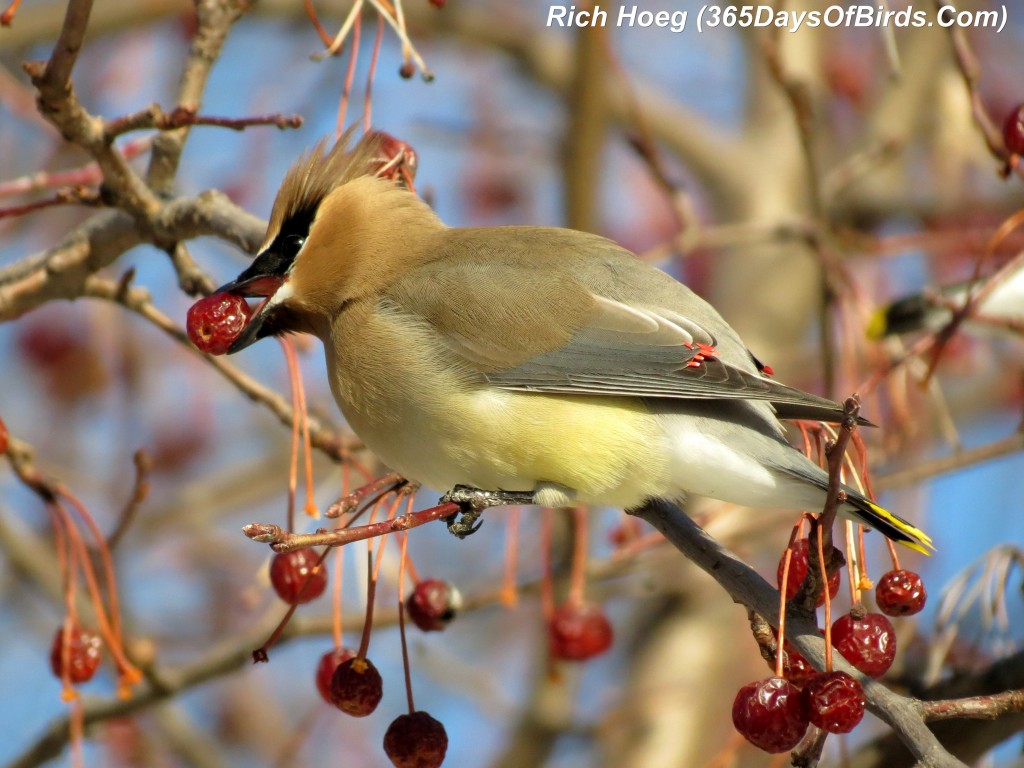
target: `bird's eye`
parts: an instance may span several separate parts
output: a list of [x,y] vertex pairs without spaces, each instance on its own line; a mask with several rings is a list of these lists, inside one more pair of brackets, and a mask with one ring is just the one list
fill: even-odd
[[281,246],[282,255],[287,259],[293,259],[302,247],[305,241],[305,237],[295,234],[288,234],[283,240]]

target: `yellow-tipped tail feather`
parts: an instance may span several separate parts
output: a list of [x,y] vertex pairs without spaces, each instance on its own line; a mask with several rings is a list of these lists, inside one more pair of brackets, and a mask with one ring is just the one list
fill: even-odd
[[935,549],[931,539],[928,535],[913,525],[866,498],[860,496],[848,498],[848,502],[857,508],[860,517],[867,526],[877,530],[884,535],[893,540],[927,556]]

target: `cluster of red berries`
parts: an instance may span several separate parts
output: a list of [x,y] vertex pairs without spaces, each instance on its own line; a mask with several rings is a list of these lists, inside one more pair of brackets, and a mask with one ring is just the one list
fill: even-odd
[[[383,697],[383,678],[374,664],[364,655],[346,647],[337,647],[324,654],[318,662],[315,677],[316,688],[325,702],[353,717],[366,717],[376,710]],[[444,726],[423,710],[398,716],[388,728],[384,740],[384,749],[395,768],[435,768],[443,763],[448,741]],[[292,605],[309,602],[324,593],[327,583],[326,571],[310,549],[276,554],[271,563],[270,574],[272,586],[281,599]],[[439,631],[454,619],[461,605],[461,595],[451,583],[435,579],[420,580],[405,602],[406,612],[422,631]]]
[[[809,723],[829,733],[848,733],[862,720],[867,699],[857,679],[841,671],[818,672],[786,641],[777,652],[785,654],[781,668],[782,676],[774,676],[743,686],[735,697],[732,713],[735,728],[754,745],[770,754],[792,750],[803,738]],[[925,606],[926,592],[920,577],[915,573],[904,570],[892,570],[883,575],[876,588],[876,600],[882,613],[869,613],[860,605],[837,619],[831,626],[830,637],[833,648],[862,673],[870,677],[880,677],[890,668],[895,656],[897,643],[894,627],[885,615],[902,616],[915,614]],[[805,539],[793,545],[787,586],[787,600],[795,596],[808,570],[808,547]],[[829,592],[834,597],[838,589],[838,576],[834,587],[830,578]],[[784,559],[778,568],[781,588]]]

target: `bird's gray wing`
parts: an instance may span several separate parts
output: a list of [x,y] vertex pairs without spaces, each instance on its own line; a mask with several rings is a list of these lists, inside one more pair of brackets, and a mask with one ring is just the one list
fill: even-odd
[[[474,260],[473,240],[461,243],[467,256],[460,255],[457,241],[448,257],[416,269],[416,274],[396,283],[385,298],[390,310],[410,314],[431,328],[458,359],[494,387],[517,391],[678,399],[741,399],[767,401],[784,410],[787,418],[837,420],[843,411],[835,402],[779,383],[761,374],[754,359],[732,330],[711,306],[667,275],[603,239],[563,230],[530,230],[505,252]],[[557,261],[537,253],[550,248],[552,238],[566,238]],[[589,245],[584,256],[579,250],[581,242]],[[532,236],[538,233],[547,236],[534,243]],[[426,281],[433,289],[422,290]]]

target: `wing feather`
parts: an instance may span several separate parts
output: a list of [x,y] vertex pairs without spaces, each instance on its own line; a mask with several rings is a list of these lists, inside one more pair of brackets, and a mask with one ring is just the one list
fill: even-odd
[[[833,401],[777,383],[763,375],[734,331],[710,305],[677,281],[652,267],[639,264],[633,255],[609,241],[574,231],[519,227],[498,253],[481,236],[494,237],[494,230],[449,230],[449,252],[395,283],[384,299],[395,309],[432,328],[441,344],[484,380],[499,388],[532,392],[640,397],[653,399],[754,400],[776,403],[788,418],[837,419],[843,410]],[[474,257],[487,248],[488,259]],[[436,289],[421,290],[426,280]]]

